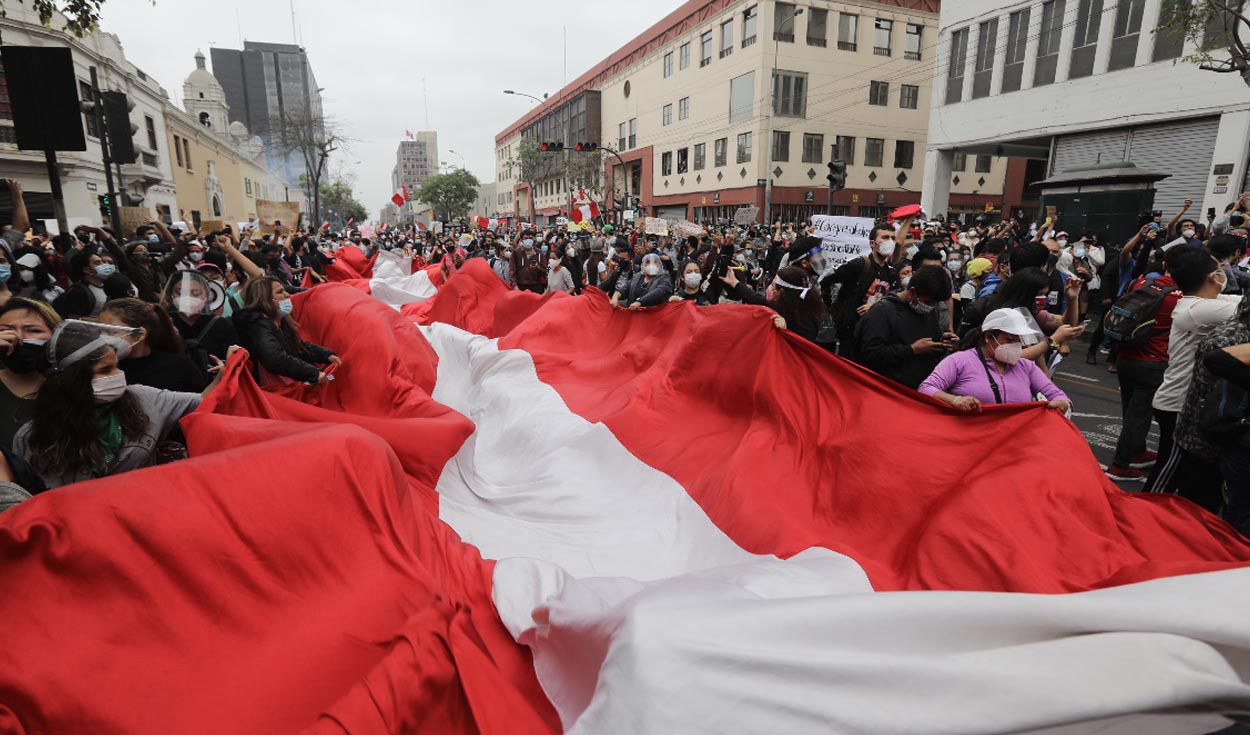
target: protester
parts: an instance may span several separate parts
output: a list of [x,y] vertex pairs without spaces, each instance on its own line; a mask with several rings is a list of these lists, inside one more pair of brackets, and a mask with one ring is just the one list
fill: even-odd
[[559,291],[572,294],[575,286],[573,276],[565,264],[563,258],[557,256],[549,259],[549,268],[547,286],[547,293]]
[[277,279],[265,276],[250,279],[244,289],[244,307],[233,319],[242,347],[247,349],[252,358],[257,382],[263,386],[279,385],[295,381],[313,384],[326,383],[329,374],[319,366],[342,364],[341,359],[330,350],[303,340],[300,335],[300,327],[291,316],[292,303],[284,287]]
[[655,253],[648,253],[641,259],[641,272],[636,274],[622,287],[619,282],[611,302],[615,306],[622,306],[631,310],[658,305],[667,301],[673,290],[670,277],[663,269],[660,256]]
[[37,395],[44,382],[45,347],[61,318],[48,304],[13,296],[0,309],[0,372],[0,447],[8,450],[18,429],[33,417]]
[[738,280],[734,269],[727,269],[722,281],[730,288],[730,297],[748,304],[767,306],[775,311],[774,325],[781,329],[788,328],[808,341],[815,342],[818,334],[821,316],[824,312],[823,304],[815,287],[807,284],[805,271],[792,265],[779,270],[774,280],[774,296],[770,299],[751,290]]
[[104,287],[104,280],[118,272],[114,264],[106,261],[93,248],[83,248],[69,257],[67,269],[71,284],[70,288],[53,302],[53,308],[64,318],[96,317],[108,299]]
[[940,331],[936,312],[937,304],[949,298],[951,293],[950,279],[943,269],[935,266],[925,266],[912,274],[907,288],[900,293],[891,293],[870,309],[856,326],[856,360],[875,372],[913,389],[917,388],[936,366],[947,352],[954,348],[958,340],[954,333]]
[[187,355],[202,373],[206,374],[216,360],[224,360],[229,348],[240,342],[232,320],[224,315],[224,306],[230,302],[221,286],[204,275],[212,266],[203,266],[199,269],[182,271],[168,281],[161,297],[160,304],[169,314],[173,325],[184,344]]
[[[1247,417],[1246,410],[1242,405],[1240,415],[1233,417],[1239,426],[1234,435],[1220,445],[1219,465],[1224,483],[1226,502],[1222,515],[1242,536],[1250,537],[1250,429],[1246,428]],[[1213,379],[1225,381],[1241,391],[1243,395],[1250,394],[1250,343],[1240,343],[1203,353],[1201,363]]]
[[1065,413],[1070,407],[1070,400],[1035,363],[1023,356],[1024,342],[1037,343],[1045,336],[1016,309],[1004,308],[991,312],[982,323],[978,346],[957,352],[943,359],[919,387],[919,392],[939,399],[964,412],[978,412],[984,404],[1029,403],[1039,394],[1045,396],[1048,407]]
[[119,367],[126,374],[128,385],[141,385],[177,392],[201,392],[209,382],[208,373],[197,366],[186,353],[181,339],[164,310],[154,305],[135,298],[121,298],[107,302],[100,316],[100,323],[139,329],[142,334],[131,344],[128,354],[119,361]]
[[676,292],[670,297],[669,301],[692,301],[699,306],[705,306],[711,303],[707,295],[707,291],[703,288],[703,276],[699,264],[691,259],[684,263],[681,273],[681,281]]
[[535,249],[535,233],[527,230],[522,236],[520,248],[514,251],[510,270],[511,286],[536,293],[542,293],[543,288],[546,284],[546,275],[547,271],[544,258]]
[[[880,224],[873,227],[869,235],[870,254],[848,261],[822,279],[821,288],[825,303],[832,303],[832,312],[838,340],[838,353],[845,357],[854,358],[857,340],[853,334],[860,319],[899,282],[896,266],[902,256],[897,251],[894,231],[891,226]],[[836,285],[838,289],[837,298],[831,300],[830,289]]]

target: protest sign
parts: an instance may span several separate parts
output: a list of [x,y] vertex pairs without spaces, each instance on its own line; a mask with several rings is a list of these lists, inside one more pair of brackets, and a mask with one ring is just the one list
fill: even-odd
[[211,220],[202,220],[200,226],[200,231],[204,233],[224,231],[225,225],[224,220],[218,219],[213,219]]
[[826,263],[824,272],[830,272],[852,259],[868,254],[870,250],[868,237],[875,221],[871,218],[844,216],[816,215],[812,217],[813,235],[821,238],[823,255]]
[[693,236],[697,237],[704,233],[703,227],[687,220],[680,220],[672,223],[671,230],[674,236],[678,236],[684,238]]
[[289,232],[298,227],[300,215],[298,202],[264,200],[256,199],[257,215],[262,233],[271,234],[278,230]]
[[120,223],[122,229],[121,238],[128,239],[134,235],[137,228],[147,223],[152,217],[151,212],[145,207],[120,206],[118,209],[119,213]]
[[645,220],[645,234],[650,235],[667,235],[669,231],[669,223],[666,219],[654,217],[647,217]]
[[758,206],[749,205],[740,208],[735,211],[734,218],[735,225],[748,225],[755,221],[760,211]]

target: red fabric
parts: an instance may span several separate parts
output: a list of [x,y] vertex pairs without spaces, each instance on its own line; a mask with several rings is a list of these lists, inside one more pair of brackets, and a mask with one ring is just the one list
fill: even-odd
[[316,285],[318,283],[312,278],[312,269],[306,269],[301,280],[301,287],[308,289]]
[[391,201],[398,207],[402,207],[406,200],[403,194],[397,192],[392,196]]
[[603,422],[635,456],[675,478],[729,536],[750,551],[788,556],[819,544],[859,560],[877,589],[939,589],[1067,592],[1250,563],[1250,545],[1220,520],[1179,497],[1123,493],[1106,479],[1082,435],[1068,420],[1043,408],[987,407],[983,415],[964,415],[832,355],[791,333],[774,330],[768,309],[744,306],[697,307],[684,301],[634,313],[612,308],[602,293],[591,289],[584,297],[545,300],[504,289],[485,263],[473,259],[413,316],[447,322],[500,340],[500,347],[524,349],[533,357],[540,379],[554,387],[571,409],[591,422]]
[[366,258],[360,250],[355,245],[349,245],[341,248],[334,253],[335,261],[327,267],[327,278],[332,281],[340,281],[363,278],[367,279],[372,277],[372,271],[377,255]]
[[[1118,356],[1134,360],[1149,362],[1167,362],[1169,358],[1170,329],[1172,324],[1172,314],[1183,293],[1176,288],[1176,282],[1167,274],[1156,280],[1159,287],[1175,289],[1165,296],[1155,315],[1155,323],[1152,328],[1150,336],[1146,344],[1140,346],[1121,344],[1118,349]],[[1145,276],[1141,276],[1126,289],[1126,293],[1142,288],[1147,280]]]

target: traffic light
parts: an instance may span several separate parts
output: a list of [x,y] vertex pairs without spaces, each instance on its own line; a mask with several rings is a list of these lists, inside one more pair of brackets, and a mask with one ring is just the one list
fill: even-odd
[[134,163],[138,158],[133,139],[139,127],[130,120],[130,112],[134,106],[125,93],[114,91],[102,92],[105,121],[105,131],[107,135],[111,162],[125,164]]
[[564,149],[564,142],[543,142],[539,144],[539,150],[542,152],[558,152]]
[[839,191],[845,188],[846,180],[846,163],[838,159],[834,159],[828,163],[829,175],[826,177],[832,190]]
[[102,216],[106,219],[111,219],[111,203],[109,195],[105,194],[97,197],[99,204],[99,210]]
[[594,152],[599,150],[599,145],[594,143],[584,143],[580,142],[575,144],[574,150],[577,152]]

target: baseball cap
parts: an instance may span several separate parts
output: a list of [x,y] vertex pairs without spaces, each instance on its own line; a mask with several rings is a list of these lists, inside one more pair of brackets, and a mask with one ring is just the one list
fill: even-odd
[[1011,308],[1000,308],[987,315],[981,326],[981,332],[999,331],[1019,336],[1027,344],[1033,344],[1042,338],[1043,334],[1026,320],[1025,316],[1018,310]]
[[981,257],[977,257],[968,262],[967,269],[967,273],[969,277],[979,277],[992,269],[994,264],[991,260]]

